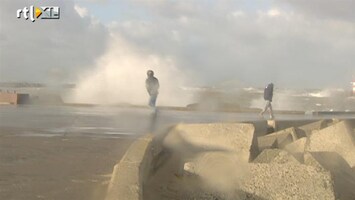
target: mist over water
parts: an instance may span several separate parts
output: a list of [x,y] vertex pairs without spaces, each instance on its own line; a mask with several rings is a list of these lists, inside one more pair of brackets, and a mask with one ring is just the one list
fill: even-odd
[[128,43],[118,34],[112,34],[108,52],[96,61],[96,67],[80,76],[76,89],[70,93],[66,100],[75,103],[106,104],[106,105],[119,104],[146,105],[148,101],[148,95],[145,87],[146,71],[150,69],[153,70],[160,83],[160,93],[157,101],[157,105],[184,106],[191,102],[192,95],[188,92],[182,90],[183,87],[192,83],[191,79],[174,65],[174,60],[169,57],[163,57],[152,54],[148,54],[144,53]]
[[[297,90],[293,89],[283,89],[277,88],[274,90],[273,107],[274,110],[284,110],[307,111],[351,111],[355,110],[355,103],[354,98],[352,98],[350,94],[350,90],[338,88],[310,89]],[[262,96],[251,100],[251,107],[260,108],[265,107],[265,102]]]

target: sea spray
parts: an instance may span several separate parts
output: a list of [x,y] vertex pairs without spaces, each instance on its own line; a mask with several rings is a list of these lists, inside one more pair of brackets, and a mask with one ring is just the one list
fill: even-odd
[[95,68],[86,72],[80,76],[76,87],[69,95],[66,99],[74,103],[104,104],[108,105],[117,104],[123,104],[146,105],[148,100],[148,95],[145,87],[146,71],[150,69],[153,70],[160,83],[160,90],[157,105],[167,105],[184,106],[191,102],[191,94],[181,88],[189,84],[191,79],[177,67],[175,66],[174,59],[168,56],[164,57],[151,54],[142,53],[139,49],[130,44],[117,34],[112,34],[108,51],[102,57],[97,60]]

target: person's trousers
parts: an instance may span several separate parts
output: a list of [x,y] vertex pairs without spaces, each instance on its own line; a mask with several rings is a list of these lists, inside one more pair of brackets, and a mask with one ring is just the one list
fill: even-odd
[[150,95],[149,101],[148,105],[151,107],[156,107],[156,103],[157,97],[159,95],[156,94],[154,95]]
[[272,102],[267,100],[266,103],[264,110],[263,109],[262,114],[265,113],[269,108],[270,115],[273,119],[274,116],[273,111],[271,103]]

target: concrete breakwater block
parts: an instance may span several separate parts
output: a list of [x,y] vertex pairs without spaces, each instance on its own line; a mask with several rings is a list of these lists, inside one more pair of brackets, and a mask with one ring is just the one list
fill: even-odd
[[174,127],[166,136],[163,142],[163,146],[170,149],[174,152],[179,154],[184,159],[188,159],[200,153],[212,151],[231,152],[237,153],[243,161],[248,161],[250,156],[250,150],[252,143],[254,132],[254,126],[251,124],[229,123],[218,123],[214,124],[180,124]]
[[309,137],[312,133],[312,131],[316,130],[320,130],[327,127],[331,122],[332,124],[332,120],[322,120],[318,121],[301,126],[296,128],[297,135],[299,138],[304,137]]
[[306,146],[305,150],[311,152],[336,152],[346,160],[351,167],[355,167],[355,150],[353,130],[351,128],[344,120],[340,122],[323,129],[314,131],[309,138],[309,142]]
[[355,129],[355,119],[354,118],[352,119],[346,119],[345,121],[350,124],[351,127]]
[[291,127],[284,130],[283,130],[257,138],[259,150],[261,150],[269,148],[282,148],[288,144],[292,143],[293,141],[297,140],[297,136],[295,128]]
[[198,175],[204,182],[206,186],[212,189],[219,191],[231,191],[235,189],[239,184],[241,180],[249,174],[248,172],[247,163],[240,160],[240,158],[237,154],[233,153],[212,152],[208,152],[200,155],[190,162],[185,163],[184,170],[192,174]]
[[314,167],[315,168],[320,171],[324,171],[326,170],[321,163],[319,163],[317,159],[310,153],[309,152],[305,152],[303,156],[304,156],[304,160],[303,164]]
[[327,171],[331,173],[334,183],[334,187],[337,199],[344,200],[353,200],[355,196],[355,175],[353,169],[348,165],[347,161],[342,158],[338,153],[332,152],[307,152],[304,156],[305,164],[312,166],[320,170]]
[[291,143],[286,145],[283,149],[293,154],[296,153],[304,153],[307,141],[307,138],[303,137],[304,138],[301,138]]
[[286,151],[278,149],[266,149],[252,162],[255,163],[275,163],[282,164],[289,163],[300,164],[300,162],[292,155]]
[[[236,165],[241,163],[240,159],[238,155],[234,153],[218,152],[206,152],[208,153],[203,153],[196,157],[195,158],[195,159],[190,162],[185,163],[184,168],[184,170],[194,174],[201,175],[201,172],[205,171],[206,169],[213,170],[218,170],[218,168],[226,168],[226,165],[233,166],[230,171],[234,171]],[[220,171],[220,173],[225,173],[222,171]]]
[[150,148],[153,135],[148,135],[141,138],[132,143],[128,150],[118,164],[115,165],[110,182],[105,200],[139,200],[143,199],[143,183],[147,178],[149,171],[151,163],[152,157],[150,153]]
[[334,200],[335,198],[333,183],[330,172],[318,171],[313,167],[304,165],[286,164],[278,164],[274,163],[268,164],[258,164],[250,164],[249,167],[251,175],[250,178],[244,180],[241,184],[241,190],[247,193],[260,197],[260,199],[264,199],[283,200],[292,199],[296,200],[300,199],[315,200]]
[[275,123],[275,131],[277,131],[287,129],[293,127],[299,127],[316,122],[316,120],[276,120]]
[[255,128],[254,133],[253,141],[252,142],[250,160],[254,160],[260,152],[259,151],[258,145],[257,138],[265,135],[268,133],[273,132],[274,128],[269,126],[268,121],[266,120],[260,120],[256,121],[245,121],[241,123],[253,124],[254,128]]
[[268,126],[269,128],[268,121],[266,120],[261,120],[257,121],[243,121],[239,123],[252,124],[253,124],[253,125],[255,129],[254,131],[255,135],[255,136],[259,137],[260,136],[265,136],[263,135],[267,134]]
[[276,131],[277,131],[276,122],[275,120],[267,120],[267,133],[272,133]]
[[304,157],[305,147],[308,141],[306,137],[304,137],[284,146],[283,149],[295,157],[300,163],[304,163]]

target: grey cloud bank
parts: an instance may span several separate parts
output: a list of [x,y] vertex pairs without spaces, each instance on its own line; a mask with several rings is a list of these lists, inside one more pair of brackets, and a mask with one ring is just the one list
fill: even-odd
[[[306,87],[315,88],[346,86],[355,74],[354,66],[355,54],[355,28],[353,12],[349,12],[353,1],[341,1],[337,4],[334,0],[320,1],[271,1],[268,8],[258,7],[257,0],[253,9],[244,9],[245,1],[121,1],[125,4],[144,13],[124,20],[118,19],[107,25],[96,23],[91,16],[81,17],[74,9],[74,4],[71,0],[60,4],[66,12],[61,21],[48,23],[44,22],[32,23],[11,17],[17,9],[33,2],[7,0],[1,4],[1,17],[1,55],[0,80],[17,80],[40,81],[48,79],[48,74],[66,74],[61,76],[68,78],[68,74],[74,78],[80,72],[104,69],[105,73],[111,73],[108,68],[97,62],[103,57],[113,58],[109,65],[116,66],[112,51],[121,52],[120,47],[108,47],[106,43],[115,43],[114,37],[119,36],[125,43],[136,50],[128,56],[133,61],[135,56],[142,64],[141,58],[153,55],[161,60],[168,59],[174,69],[198,80],[198,84],[213,86],[232,80],[246,85],[261,86],[270,81],[282,87]],[[117,66],[112,73],[119,73],[122,61],[117,61]],[[315,13],[310,12],[307,5],[319,8]],[[139,72],[134,71],[130,76],[135,77]],[[145,74],[145,68],[136,68],[142,70]],[[90,15],[94,15],[93,11],[89,10]],[[121,67],[124,72],[126,67]]]
[[355,22],[355,14],[354,12],[355,2],[351,0],[314,0],[310,1],[306,0],[289,0],[285,1],[281,0],[275,0],[276,3],[290,6],[299,12],[312,16],[316,17],[320,17],[330,19],[350,21]]
[[[14,81],[45,82],[66,82],[75,80],[77,74],[83,70],[87,70],[87,67],[92,65],[96,57],[102,54],[106,46],[108,34],[107,29],[99,23],[94,23],[90,18],[81,18],[75,10],[73,1],[32,1],[18,0],[14,1],[10,0],[5,0],[1,2],[0,9],[1,17],[0,46],[1,50],[0,55],[0,81]],[[31,6],[60,6],[61,12],[61,20],[38,20],[33,23],[29,20],[21,19],[16,19],[16,10]]]
[[[262,10],[239,10],[235,2],[229,1],[202,3],[198,1],[189,2],[183,1],[158,1],[154,4],[133,2],[137,6],[144,7],[153,18],[148,20],[135,20],[127,21],[117,25],[128,40],[147,51],[159,52],[162,56],[168,54],[173,56],[181,69],[192,69],[208,84],[217,84],[226,80],[231,80],[235,79],[248,85],[262,85],[266,82],[273,81],[286,87],[316,87],[343,86],[347,84],[354,72],[353,66],[355,51],[355,31],[353,22],[334,16],[330,13],[328,17],[324,18],[309,14],[290,2],[288,9],[283,9],[284,3],[270,5],[270,9]],[[244,1],[237,1],[242,5]],[[320,6],[321,10],[327,6]]]

